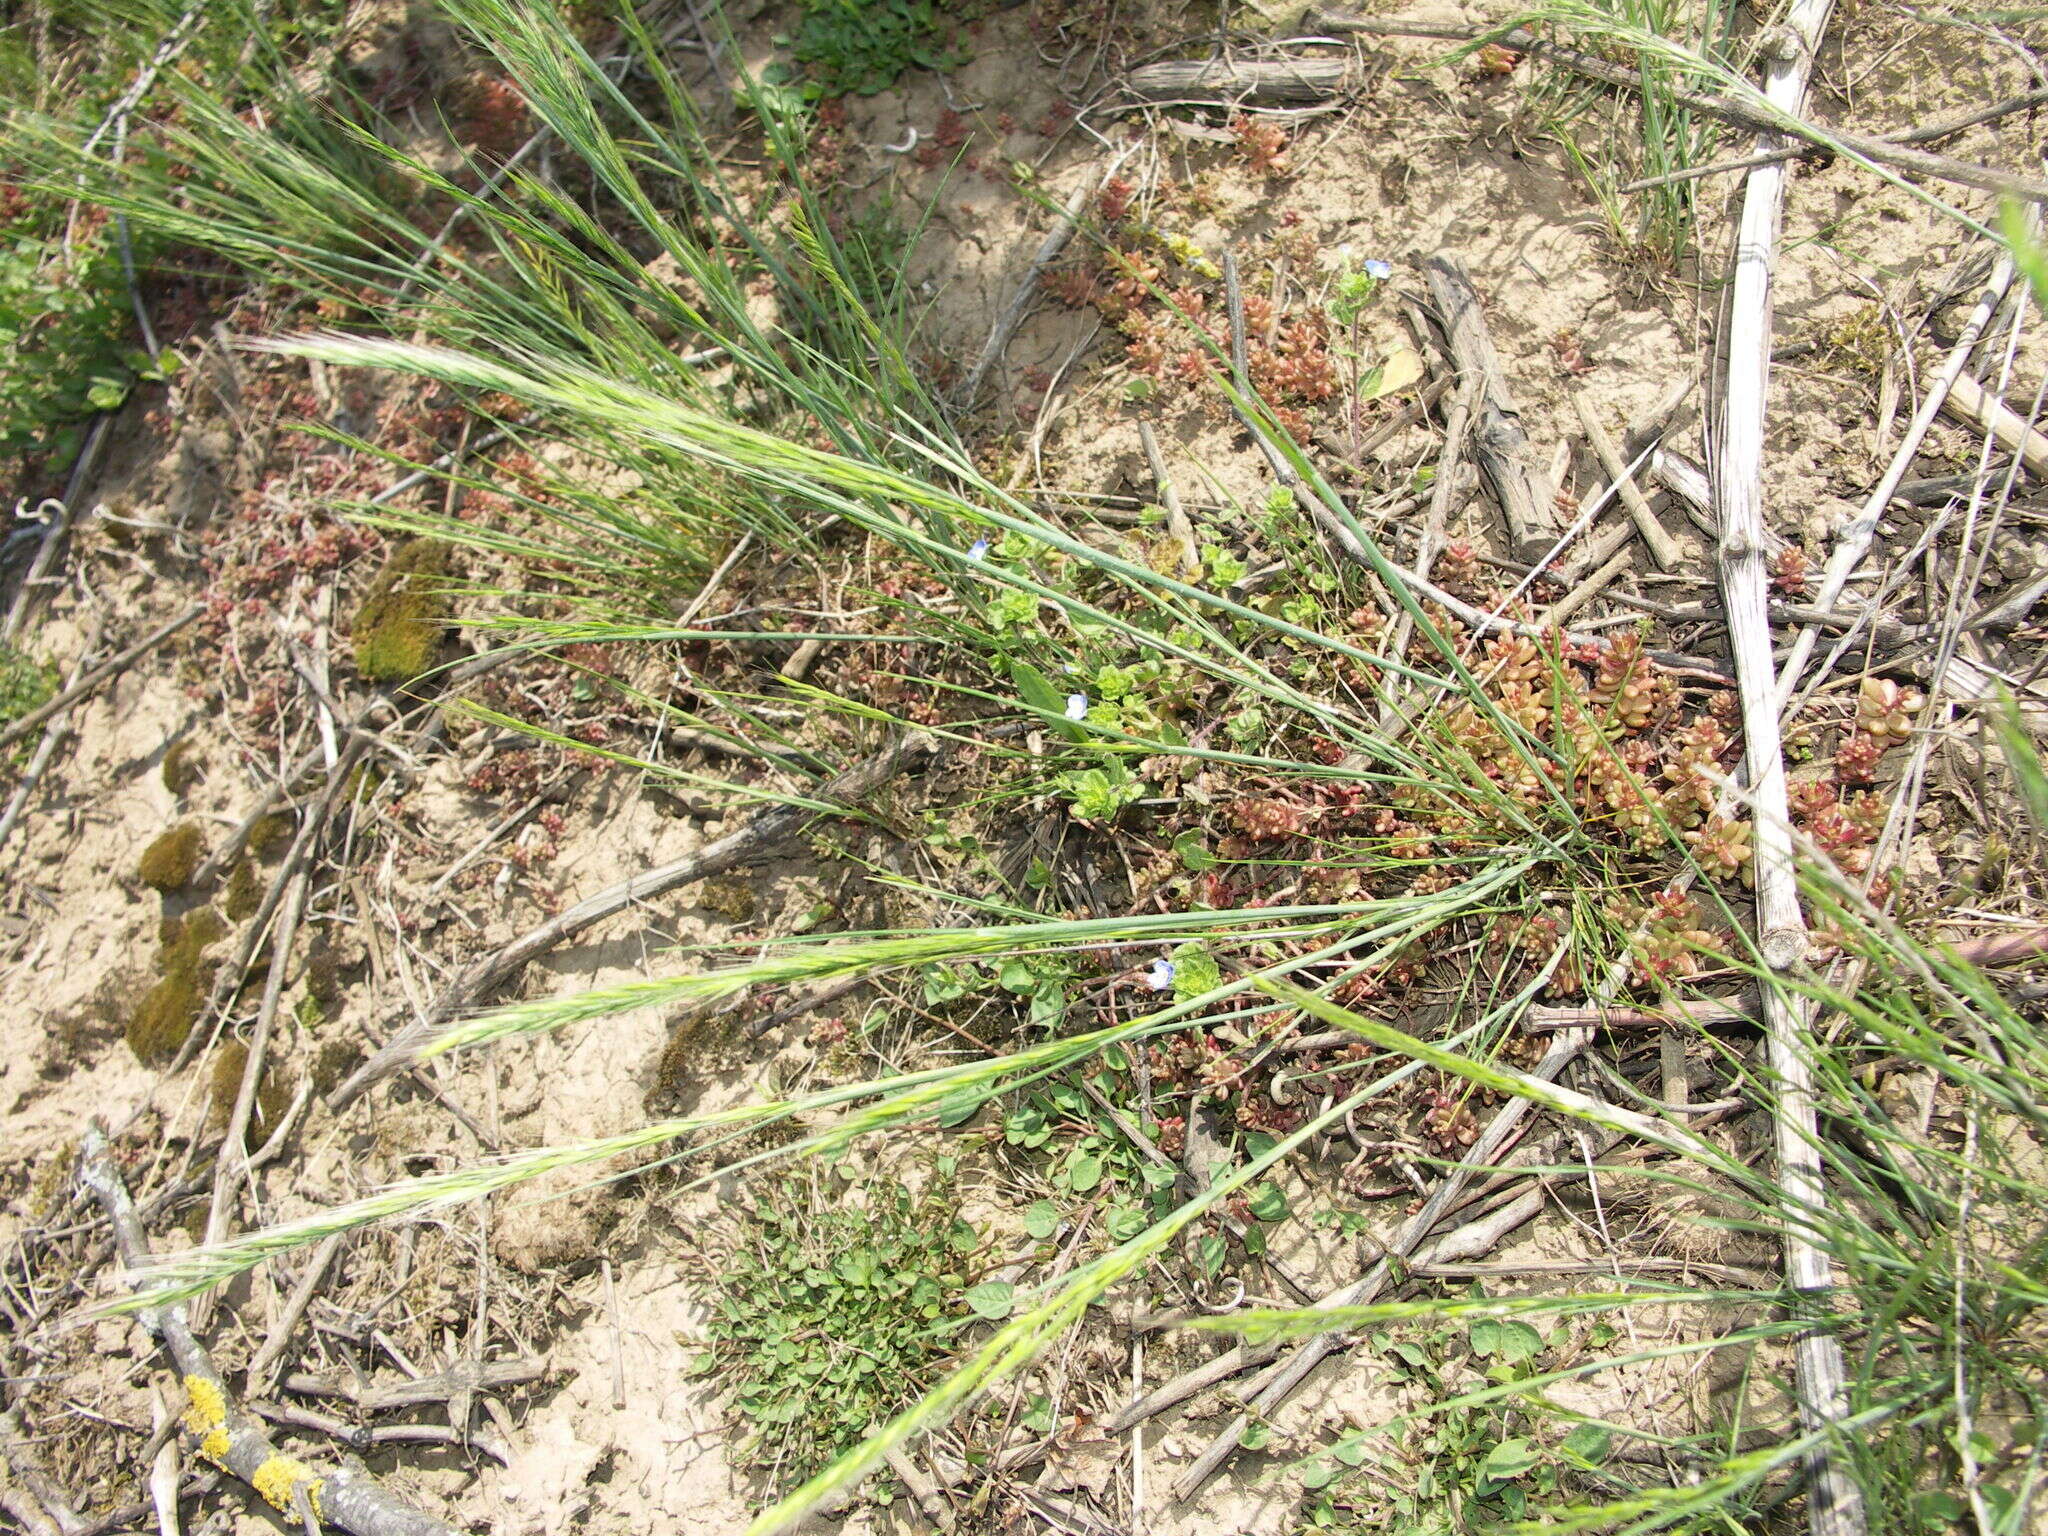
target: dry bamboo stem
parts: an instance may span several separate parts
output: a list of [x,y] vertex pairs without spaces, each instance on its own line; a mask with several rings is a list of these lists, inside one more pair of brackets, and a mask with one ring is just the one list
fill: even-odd
[[[1855,517],[1839,534],[1810,605],[1821,610],[1832,610],[1869,549],[1880,520],[1915,459],[1934,418],[1962,378],[1970,356],[2015,277],[2016,268],[2009,256],[2000,260],[1956,342],[1932,380],[1888,468]],[[1796,635],[1778,676],[1773,703],[1773,720],[1789,705],[1819,637],[1819,628],[1809,625]],[[1772,173],[1782,175],[1782,167],[1771,167]]]
[[[246,1482],[288,1521],[298,1521],[303,1506],[316,1518],[359,1536],[458,1536],[455,1527],[408,1506],[366,1471],[351,1466],[322,1472],[278,1451],[260,1422],[235,1404],[208,1351],[192,1333],[183,1303],[139,1308],[137,1319],[158,1339],[180,1373],[190,1401],[186,1422],[200,1438],[200,1455]],[[94,1125],[84,1136],[78,1176],[106,1208],[121,1262],[132,1277],[148,1270],[149,1252],[131,1196],[114,1165],[104,1134]]]
[[1272,60],[1237,60],[1216,58],[1196,61],[1170,61],[1144,66],[1132,71],[1124,83],[1127,94],[1142,101],[1158,103],[1177,102],[1264,106],[1311,106],[1325,103],[1345,91],[1351,69],[1348,60],[1295,58]]
[[[1904,132],[1880,135],[1885,141],[1902,144],[1927,144],[1961,133],[1969,128],[2007,116],[2048,106],[2048,89],[2038,89]],[[1811,152],[1808,146],[1800,145],[1748,157],[1688,168],[1627,183],[1616,189],[1617,195],[1628,195],[1682,182],[1776,163],[1800,157]]]
[[[1761,480],[1772,327],[1772,288],[1786,173],[1782,162],[1752,171],[1745,189],[1728,315],[1727,378],[1715,476],[1721,537],[1719,559],[1727,621],[1743,707],[1746,758],[1753,803],[1759,951],[1768,966],[1783,971],[1803,960],[1806,933],[1794,864],[1770,627]],[[1809,1056],[1811,1010],[1780,987],[1765,986],[1762,1001],[1770,1064],[1778,1085],[1774,1124],[1788,1284],[1819,1314],[1833,1282],[1828,1256],[1816,1240],[1815,1222],[1827,1210]],[[1863,1497],[1837,1447],[1823,1437],[1808,1454],[1808,1524],[1813,1536],[1858,1536],[1867,1528]],[[1796,1347],[1797,1393],[1802,1421],[1809,1432],[1826,1431],[1843,1417],[1846,1405],[1844,1359],[1836,1336],[1818,1327],[1799,1336]],[[1779,36],[1792,45],[1768,62],[1764,96],[1778,112],[1796,115],[1833,0],[1796,0]],[[1783,142],[1774,133],[1758,145],[1768,151]]]
[[1758,1019],[1754,1007],[1746,1003],[1717,1000],[1691,1001],[1674,999],[1653,1008],[1562,1006],[1530,1007],[1523,1021],[1524,1030],[1545,1032],[1577,1027],[1620,1028],[1662,1028],[1681,1022],[1697,1029],[1734,1024],[1754,1025]]
[[2017,929],[1956,943],[1951,948],[1956,958],[1983,967],[2001,966],[2037,960],[2048,954],[2048,928],[2034,927]]

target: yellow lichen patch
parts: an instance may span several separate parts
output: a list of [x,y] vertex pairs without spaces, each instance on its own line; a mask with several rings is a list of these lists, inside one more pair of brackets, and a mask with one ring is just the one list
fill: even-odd
[[225,1427],[221,1426],[207,1432],[201,1441],[199,1448],[201,1455],[216,1464],[225,1467],[231,1446],[231,1436]]
[[220,1386],[214,1380],[194,1374],[187,1374],[182,1381],[189,1397],[184,1424],[194,1433],[204,1434],[226,1424],[226,1401]]
[[297,1459],[280,1453],[268,1457],[248,1479],[260,1496],[273,1507],[283,1512],[293,1512],[294,1493],[302,1485],[306,1487],[316,1519],[319,1513],[317,1492],[321,1481],[311,1469]]
[[400,546],[374,581],[355,618],[352,632],[358,672],[369,681],[401,683],[411,681],[431,669],[447,633],[451,615],[446,595],[449,545],[427,539],[413,539]]

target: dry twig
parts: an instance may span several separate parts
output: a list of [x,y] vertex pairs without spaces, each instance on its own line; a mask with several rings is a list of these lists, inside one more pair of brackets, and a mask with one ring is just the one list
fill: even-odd
[[[416,1063],[422,1050],[451,1018],[474,1006],[533,959],[632,904],[751,862],[773,851],[817,814],[813,806],[775,805],[760,812],[742,828],[676,861],[635,875],[582,900],[550,920],[469,966],[445,987],[425,1014],[402,1028],[330,1096],[330,1107],[338,1113],[371,1087]],[[815,793],[818,801],[858,806],[903,770],[934,755],[940,748],[935,738],[917,734],[903,737],[836,776]]]

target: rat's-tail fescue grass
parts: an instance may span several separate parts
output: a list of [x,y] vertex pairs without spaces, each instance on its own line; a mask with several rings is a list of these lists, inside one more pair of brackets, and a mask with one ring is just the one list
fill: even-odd
[[[1321,860],[1366,894],[1078,919],[1047,910],[980,927],[935,926],[777,943],[745,962],[499,1009],[451,1027],[435,1049],[479,1048],[656,1004],[708,1003],[746,989],[1142,948],[1215,961],[1212,977],[1108,1028],[1050,1033],[1008,1050],[441,1173],[167,1261],[148,1300],[190,1293],[332,1233],[638,1157],[696,1154],[778,1121],[795,1135],[743,1161],[831,1156],[915,1124],[951,1126],[1023,1089],[1197,1024],[1262,1039],[1305,1018],[1357,1034],[1372,1074],[1132,1234],[1031,1293],[929,1394],[759,1517],[756,1532],[782,1528],[1023,1369],[1113,1287],[1177,1250],[1201,1221],[1370,1101],[1427,1072],[1476,1107],[1525,1097],[1568,1122],[1659,1149],[1643,1176],[1711,1188],[1729,1230],[1771,1232],[1780,1214],[1769,1171],[1697,1136],[1666,1106],[1617,1108],[1529,1077],[1512,1059],[1522,1011],[1546,986],[1579,994],[1616,959],[1680,980],[1705,949],[1764,988],[1800,988],[1822,1006],[1812,1049],[1836,1201],[1815,1217],[1841,1280],[1825,1317],[1855,1364],[1847,1450],[1896,1530],[1929,1529],[1929,1469],[1968,1464],[1988,1531],[2010,1529],[2036,1486],[2041,1446],[2012,1428],[2041,1409],[2048,1198],[2038,1154],[2048,1063],[2034,1025],[1980,974],[1886,921],[1825,863],[1810,870],[1811,907],[1840,958],[1799,978],[1768,971],[1740,939],[1739,836],[1611,750],[1643,678],[1624,637],[1602,654],[1466,638],[1412,586],[1302,449],[1245,393],[1235,404],[1367,559],[1337,560],[1284,494],[1269,515],[1293,521],[1285,586],[1326,600],[1268,602],[1230,576],[1164,566],[1074,528],[981,470],[916,364],[912,305],[834,235],[842,209],[803,178],[803,103],[759,80],[738,83],[739,114],[766,152],[765,174],[736,182],[706,146],[702,114],[627,10],[621,58],[596,59],[553,10],[504,0],[440,0],[440,8],[516,87],[554,150],[554,175],[450,176],[402,150],[342,77],[309,82],[263,45],[227,69],[165,79],[176,109],[118,165],[83,152],[84,127],[54,117],[17,122],[14,147],[70,188],[177,242],[229,259],[303,309],[382,317],[349,330],[316,323],[260,344],[298,357],[437,380],[522,439],[564,444],[588,467],[544,497],[510,486],[516,525],[357,509],[483,551],[544,559],[571,617],[525,624],[525,635],[631,648],[673,639],[675,606],[742,540],[815,551],[833,527],[928,580],[914,631],[953,710],[937,728],[977,741],[996,717],[1027,724],[1032,750],[987,737],[1011,799],[1071,800],[1076,816],[1106,828],[1152,785],[1166,801],[1205,768],[1258,781],[1273,819],[1370,793],[1386,824],[1328,833]],[[1561,1339],[1587,1317],[1686,1316],[1693,1338],[1589,1347],[1567,1368],[1440,1396],[1415,1419],[1505,1402],[1542,1406],[1553,1384],[1625,1372],[1670,1353],[1771,1356],[1808,1319],[1775,1287],[1737,1292],[1678,1274],[1487,1298],[1455,1282],[1363,1311],[1261,1311],[1214,1323],[1262,1334],[1466,1326],[1477,1316],[1549,1320]],[[1669,1478],[1641,1459],[1588,1464],[1526,1512],[1543,1529],[1735,1528],[1784,1490],[1806,1436],[1789,1410],[1726,1432],[1667,1436]],[[1457,1007],[1429,1040],[1363,1011],[1388,967],[1540,930],[1545,969],[1473,960]],[[1662,11],[1570,16],[1640,50],[1645,69],[1740,86],[1719,60],[1720,10],[1674,55]],[[829,769],[829,745],[700,678],[724,729]],[[1924,1072],[1960,1141],[1899,1121],[1869,1086],[1880,1062]],[[1641,166],[1687,164],[1708,140],[1651,92]],[[1767,1111],[1774,1087],[1754,1062],[1702,1027],[1687,1044],[1734,1075],[1732,1091]],[[1409,617],[1419,640],[1400,656],[1336,615],[1374,599]],[[1240,728],[1191,731],[1129,700],[1137,677]],[[816,689],[797,697],[855,727],[893,721],[899,704]],[[1677,876],[1700,877],[1694,897],[1670,896],[1659,950],[1644,950],[1645,904]],[[1683,242],[1689,194],[1645,222],[1641,238]],[[961,912],[1046,897],[974,888],[952,893]],[[1307,890],[1330,872],[1296,856],[1281,872]],[[467,220],[463,236],[423,250],[450,210]],[[1382,709],[1423,701],[1408,728],[1383,730]],[[253,38],[268,36],[262,12],[228,7]],[[1651,1433],[1618,1413],[1604,1427],[1618,1438]],[[1707,771],[1722,748],[1698,725]]]

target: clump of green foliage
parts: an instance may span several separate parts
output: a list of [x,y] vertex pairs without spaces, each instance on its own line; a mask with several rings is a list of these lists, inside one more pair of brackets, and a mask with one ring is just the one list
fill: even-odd
[[794,49],[816,94],[826,97],[848,94],[873,95],[889,88],[907,68],[946,69],[965,61],[953,46],[951,29],[934,0],[805,0]]
[[179,823],[160,835],[147,846],[138,862],[138,877],[148,886],[167,894],[182,890],[190,884],[204,854],[203,836],[197,822],[188,821]]
[[755,1464],[777,1468],[777,1482],[790,1487],[817,1471],[926,1389],[950,1353],[949,1335],[965,1304],[998,1316],[993,1296],[969,1291],[969,1256],[980,1246],[977,1234],[944,1199],[886,1182],[869,1187],[866,1207],[818,1198],[804,1181],[791,1179],[766,1188],[746,1219],[738,1249],[729,1260],[709,1331],[713,1348],[704,1365],[723,1370],[734,1381],[733,1408],[754,1428],[749,1447]]
[[55,695],[59,680],[57,670],[53,665],[38,662],[12,645],[0,641],[0,727],[10,723],[39,708]]
[[199,1015],[212,972],[205,953],[228,932],[226,923],[210,908],[202,908],[186,916],[166,920],[158,963],[160,979],[136,1006],[127,1026],[125,1038],[139,1060],[148,1065],[171,1058],[183,1044]]
[[95,413],[119,408],[138,378],[158,376],[154,361],[124,344],[132,325],[119,255],[108,237],[74,242],[68,257],[55,235],[23,235],[0,226],[0,455],[48,451],[67,458],[83,422]]
[[[210,1125],[224,1132],[230,1123],[248,1061],[249,1049],[243,1041],[231,1038],[223,1042],[215,1055],[209,1086]],[[261,1147],[281,1123],[291,1100],[266,1063],[258,1082],[253,1106],[244,1134],[245,1145],[251,1152]]]
[[[1452,1369],[1461,1363],[1469,1374],[1503,1386],[1541,1376],[1552,1342],[1528,1321],[1479,1317],[1463,1333],[1440,1330],[1417,1339],[1376,1331],[1369,1340],[1388,1382],[1416,1382],[1439,1407],[1399,1426],[1347,1434],[1302,1465],[1305,1533],[1399,1532],[1404,1536],[1449,1536],[1458,1531],[1501,1528],[1525,1517],[1572,1482],[1595,1473],[1611,1452],[1612,1431],[1591,1419],[1572,1422],[1543,1413],[1539,1401],[1509,1396],[1465,1402],[1453,1384]],[[1611,1325],[1599,1321],[1585,1339],[1594,1348],[1606,1348],[1619,1334]]]
[[357,614],[353,627],[355,660],[359,674],[372,682],[406,683],[420,677],[433,666],[451,620],[446,584],[450,546],[434,539],[411,539],[398,548],[374,581]]

